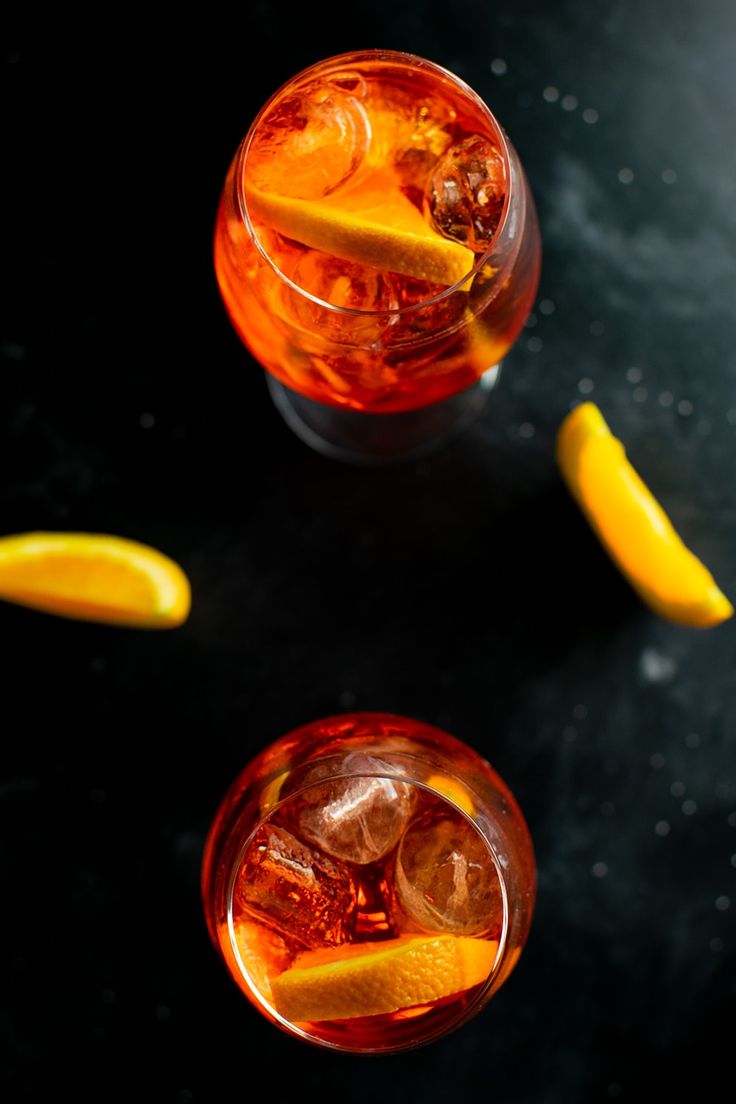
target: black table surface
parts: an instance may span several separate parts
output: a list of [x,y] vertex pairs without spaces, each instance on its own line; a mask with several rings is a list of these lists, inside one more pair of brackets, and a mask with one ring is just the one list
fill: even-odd
[[[101,8],[96,23],[61,6],[49,22],[28,12],[13,23],[4,48],[5,145],[2,528],[114,532],[158,546],[182,563],[193,584],[192,617],[182,629],[161,635],[65,621],[5,605],[0,610],[3,649],[1,1069],[6,1101],[45,1100],[50,1089],[108,1100],[202,1101],[246,1098],[293,1099],[305,1092],[358,1102],[469,1099],[548,1104],[689,1099],[705,1085],[710,1102],[734,1100],[733,1037],[736,947],[736,621],[702,633],[654,618],[617,573],[565,490],[554,465],[554,432],[581,395],[596,400],[681,533],[733,599],[736,594],[736,357],[736,166],[733,109],[736,10],[730,0],[396,3],[382,0],[370,9],[258,2],[175,14]],[[407,49],[442,63],[474,85],[501,120],[524,161],[539,208],[545,251],[539,300],[482,421],[434,458],[392,470],[362,471],[318,457],[292,436],[270,404],[261,372],[229,328],[213,278],[210,231],[227,163],[257,108],[291,74],[324,56],[366,46]],[[203,924],[198,884],[203,839],[222,793],[256,749],[301,723],[355,707],[413,715],[450,730],[489,758],[519,798],[536,844],[540,890],[532,935],[515,975],[479,1017],[438,1044],[388,1059],[332,1055],[290,1039],[266,1023],[243,998],[216,957]]]

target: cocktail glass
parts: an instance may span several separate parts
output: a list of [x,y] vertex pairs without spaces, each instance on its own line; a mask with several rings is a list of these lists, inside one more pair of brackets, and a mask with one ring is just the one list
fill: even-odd
[[426,1043],[459,1026],[483,1007],[515,967],[530,928],[535,892],[535,867],[531,841],[522,814],[506,785],[481,756],[445,732],[415,720],[386,714],[356,713],[327,718],[298,729],[266,748],[245,768],[227,793],[208,834],[202,873],[203,900],[210,934],[234,980],[261,1013],[291,1035],[333,1050],[370,1053],[398,1051]]
[[427,60],[393,51],[363,51],[330,58],[298,74],[267,101],[238,150],[227,177],[217,217],[214,251],[216,273],[224,302],[237,333],[266,370],[270,393],[289,426],[307,443],[327,455],[359,463],[384,463],[421,454],[465,426],[482,408],[504,357],[522,328],[538,287],[541,251],[537,215],[519,158],[487,106],[462,80]]

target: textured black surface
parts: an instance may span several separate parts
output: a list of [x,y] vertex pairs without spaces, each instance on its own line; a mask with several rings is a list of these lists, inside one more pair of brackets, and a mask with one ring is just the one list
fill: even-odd
[[[161,636],[64,622],[7,606],[0,609],[3,646],[1,1069],[6,1101],[40,1100],[64,1085],[79,1099],[247,1100],[261,1071],[264,1099],[288,1100],[305,1091],[358,1102],[469,1099],[473,1093],[501,1104],[549,1104],[698,1099],[733,1101],[736,877],[736,623],[702,634],[654,620],[614,571],[560,484],[553,461],[553,434],[571,402],[587,393],[599,403],[680,530],[732,597],[736,594],[736,362],[734,354],[736,164],[732,107],[736,12],[729,0],[592,3],[380,3],[369,12],[322,5],[313,11],[282,1],[159,16],[115,9],[93,24],[64,9],[51,23],[26,18],[5,36],[5,260],[1,489],[3,532],[45,528],[115,531],[159,546],[182,562],[194,585],[194,612],[183,630]],[[291,73],[328,54],[366,45],[413,49],[459,72],[489,101],[522,155],[538,202],[545,244],[540,311],[512,354],[484,421],[435,459],[392,472],[352,471],[307,452],[271,409],[261,375],[228,327],[212,276],[209,241],[218,193],[230,157],[257,107]],[[197,875],[203,838],[220,796],[254,750],[301,722],[348,707],[399,711],[444,726],[486,754],[512,787],[527,815],[539,855],[540,893],[533,934],[515,976],[478,1019],[433,1047],[390,1059],[340,1058],[299,1045],[267,1025],[240,995],[211,950],[201,917]]]

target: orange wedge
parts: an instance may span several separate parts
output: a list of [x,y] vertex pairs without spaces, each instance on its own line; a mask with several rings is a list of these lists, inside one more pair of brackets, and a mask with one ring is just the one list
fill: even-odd
[[459,282],[471,269],[475,261],[475,254],[463,245],[442,237],[426,222],[418,210],[398,189],[396,178],[389,173],[375,172],[360,188],[314,200],[301,199],[267,193],[251,185],[247,187],[247,201],[252,214],[285,236],[310,247],[341,258],[446,286]]
[[426,937],[405,936],[382,942],[369,942],[348,947],[306,953],[298,958],[295,965],[271,981],[274,1003],[278,1012],[292,1022],[332,1020],[383,1014],[435,1001],[459,993],[485,981],[493,969],[497,952],[497,943],[476,938],[442,935]]
[[623,444],[613,436],[598,407],[592,403],[584,403],[573,410],[562,423],[557,438],[557,460],[565,481],[609,554],[631,584],[654,612],[670,620],[687,626],[702,628],[715,626],[733,615],[733,608],[704,565],[684,544],[660,505],[627,459]]
[[276,933],[261,925],[241,921],[235,925],[234,932],[235,941],[243,967],[258,991],[268,1000],[272,1000],[271,986],[269,976],[269,967],[274,966],[277,971],[285,968],[289,960],[289,952],[283,939]]
[[149,546],[118,537],[98,534],[34,532],[0,538],[0,599],[70,618],[143,628],[172,628],[186,621],[190,608],[190,585],[182,569],[171,559]]
[[476,814],[476,804],[470,792],[459,780],[447,775],[436,773],[426,779],[427,786],[447,798],[471,817]]

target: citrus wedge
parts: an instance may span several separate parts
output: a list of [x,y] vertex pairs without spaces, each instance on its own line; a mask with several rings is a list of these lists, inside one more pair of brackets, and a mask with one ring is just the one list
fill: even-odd
[[432,936],[403,936],[396,939],[305,953],[297,960],[295,965],[271,981],[274,1003],[278,1012],[292,1022],[343,1019],[389,1013],[454,995],[484,982],[491,972],[496,958],[497,944],[481,939],[448,935]]
[[0,538],[0,599],[70,618],[145,628],[172,628],[186,620],[190,607],[190,585],[182,569],[171,559],[149,546],[115,536],[83,533],[33,532]]
[[289,959],[289,954],[284,941],[278,934],[261,925],[242,921],[234,927],[234,937],[243,967],[258,991],[268,1000],[272,1000],[271,986],[269,976],[269,967],[274,966],[277,971],[285,969]]
[[249,184],[246,191],[249,210],[259,219],[285,236],[310,247],[341,258],[450,287],[468,274],[475,262],[475,254],[463,245],[442,237],[428,224],[415,206],[399,191],[396,179],[388,173],[376,172],[360,188],[315,200],[301,199],[267,193]]
[[426,785],[431,789],[443,795],[470,816],[474,816],[476,812],[476,804],[470,792],[459,780],[447,775],[436,773],[426,778]]
[[622,443],[613,436],[598,407],[592,403],[583,403],[572,411],[561,424],[557,439],[557,460],[564,479],[609,554],[631,584],[654,612],[670,620],[687,626],[703,628],[716,625],[733,615],[733,606],[720,590],[706,567],[684,544],[660,505],[627,459]]

